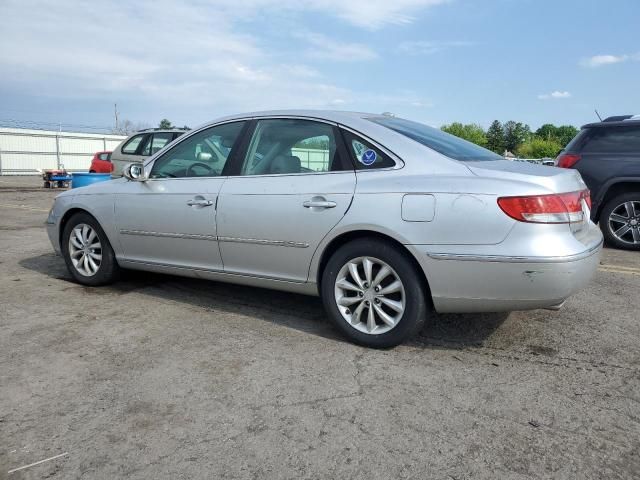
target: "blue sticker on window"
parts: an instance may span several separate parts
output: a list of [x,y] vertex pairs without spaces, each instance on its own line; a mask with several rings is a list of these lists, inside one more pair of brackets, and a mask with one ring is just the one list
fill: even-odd
[[361,159],[361,163],[368,166],[373,164],[376,160],[377,156],[376,152],[373,150],[369,149],[364,152]]

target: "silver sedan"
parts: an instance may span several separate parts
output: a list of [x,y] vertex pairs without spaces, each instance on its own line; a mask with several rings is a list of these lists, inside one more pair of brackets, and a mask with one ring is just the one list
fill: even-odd
[[123,268],[182,275],[321,296],[330,320],[352,341],[377,348],[396,345],[418,330],[433,312],[477,312],[556,308],[589,281],[598,265],[602,234],[589,220],[590,196],[577,171],[508,161],[482,148],[425,125],[388,115],[318,111],[274,111],[225,117],[191,131],[143,163],[126,166],[124,178],[68,191],[57,196],[46,223],[54,249],[62,255],[72,276],[81,284],[97,286],[113,282]]

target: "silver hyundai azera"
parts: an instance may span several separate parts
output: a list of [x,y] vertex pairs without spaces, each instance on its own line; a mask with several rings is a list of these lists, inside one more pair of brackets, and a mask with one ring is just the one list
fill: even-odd
[[423,325],[431,312],[488,312],[560,307],[565,300],[589,281],[598,265],[602,241],[600,230],[589,221],[590,195],[577,171],[509,161],[487,150],[422,124],[388,115],[319,111],[272,111],[225,117],[186,133],[141,164],[127,165],[124,178],[66,191],[57,197],[47,220],[48,234],[55,250],[62,255],[71,274],[81,284],[96,286],[115,281],[121,268],[155,271],[321,296],[328,315],[340,331],[354,342],[373,347],[396,346]]

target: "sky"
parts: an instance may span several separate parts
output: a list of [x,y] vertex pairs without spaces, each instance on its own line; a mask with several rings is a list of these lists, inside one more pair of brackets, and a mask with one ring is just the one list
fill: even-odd
[[110,0],[93,2],[0,0],[0,125],[84,127],[108,129],[114,125],[114,102],[122,119],[153,126],[163,118],[191,127],[227,114],[278,108],[308,108],[387,112],[435,126],[457,121],[488,126],[493,119],[522,121],[536,128],[545,123],[581,125],[596,120],[594,108],[603,116],[640,112],[640,36],[637,31],[640,14],[640,0],[253,0],[142,1]]

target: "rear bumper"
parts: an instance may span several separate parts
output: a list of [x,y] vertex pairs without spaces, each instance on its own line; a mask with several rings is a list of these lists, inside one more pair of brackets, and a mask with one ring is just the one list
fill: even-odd
[[439,312],[463,313],[472,312],[493,312],[558,307],[569,297],[584,287],[590,281],[598,266],[602,247],[602,236],[595,228],[589,242],[582,251],[570,255],[556,256],[510,256],[431,252],[422,250],[419,257],[430,286],[435,309]]

